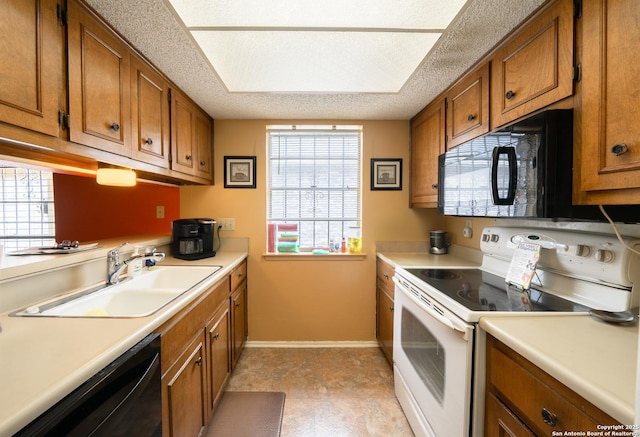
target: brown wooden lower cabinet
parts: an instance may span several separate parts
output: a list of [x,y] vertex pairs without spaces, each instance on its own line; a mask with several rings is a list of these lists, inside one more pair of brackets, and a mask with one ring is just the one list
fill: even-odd
[[200,334],[190,343],[184,352],[162,379],[163,393],[163,435],[174,436],[197,436],[207,424],[207,403],[204,336]]
[[244,347],[247,337],[247,283],[246,279],[236,288],[232,290],[232,279],[239,269],[246,275],[246,260],[229,275],[217,282],[190,304],[166,322],[157,330],[161,335],[162,403],[163,413],[163,436],[182,437],[196,437],[205,429],[221,399],[234,366]]
[[554,431],[562,433],[566,431],[600,432],[602,425],[620,425],[617,421],[579,395],[492,336],[487,336],[487,385],[485,411],[485,436],[550,436]]
[[391,365],[393,365],[393,351],[394,295],[394,285],[392,280],[394,273],[394,267],[378,257],[376,265],[377,276],[376,279],[376,337],[383,353]]

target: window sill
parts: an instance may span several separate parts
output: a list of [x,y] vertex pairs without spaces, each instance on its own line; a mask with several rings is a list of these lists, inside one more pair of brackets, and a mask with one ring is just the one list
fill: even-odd
[[363,260],[366,258],[366,254],[331,253],[322,255],[320,254],[313,254],[309,252],[304,253],[263,253],[263,260],[280,261],[290,261],[288,260],[307,261],[311,260],[318,261],[354,261]]

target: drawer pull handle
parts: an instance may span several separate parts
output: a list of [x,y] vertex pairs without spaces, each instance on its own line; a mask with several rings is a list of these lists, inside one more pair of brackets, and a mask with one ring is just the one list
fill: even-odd
[[468,121],[471,122],[475,119],[475,116],[473,114],[469,114],[467,118]]
[[432,184],[431,187],[433,189],[437,189],[438,187],[438,185],[436,184]]
[[506,92],[505,97],[505,98],[509,100],[515,97],[515,92],[511,90],[510,90]]
[[153,144],[153,142],[152,138],[148,138],[144,141],[144,145],[145,144],[149,146]]
[[548,410],[546,408],[542,408],[541,413],[542,419],[544,423],[550,426],[554,427],[557,423],[557,419],[556,415],[552,413]]
[[120,130],[120,126],[119,124],[114,122],[110,127],[113,131],[118,132]]
[[628,146],[623,143],[622,143],[614,145],[611,149],[611,153],[612,153],[616,156],[620,156],[628,152]]

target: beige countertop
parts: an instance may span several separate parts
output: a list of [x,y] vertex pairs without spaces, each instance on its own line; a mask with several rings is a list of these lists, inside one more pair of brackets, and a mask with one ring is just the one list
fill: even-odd
[[[148,317],[127,319],[102,318],[9,317],[7,313],[0,314],[0,385],[2,393],[0,397],[0,436],[12,435],[67,394],[141,340],[213,284],[225,276],[249,254],[245,251],[221,250],[215,257],[197,261],[184,261],[169,257],[159,265],[219,265],[223,267],[206,280],[196,286],[156,313]],[[24,259],[9,262],[13,265],[3,265],[5,278],[30,271],[36,268]],[[42,261],[47,269],[60,269],[65,262],[59,259],[70,255],[48,256]],[[96,256],[88,253],[73,255],[80,258]]]
[[435,267],[458,268],[468,268],[479,267],[481,263],[481,252],[476,250],[452,246],[448,254],[440,255],[430,254],[427,249],[420,251],[399,251],[396,247],[378,248],[377,257],[394,266],[405,267]]
[[639,329],[637,324],[625,325],[609,324],[595,319],[589,315],[573,316],[516,317],[485,317],[480,320],[480,327],[583,397],[623,424],[629,425],[634,423],[635,409],[636,373]]

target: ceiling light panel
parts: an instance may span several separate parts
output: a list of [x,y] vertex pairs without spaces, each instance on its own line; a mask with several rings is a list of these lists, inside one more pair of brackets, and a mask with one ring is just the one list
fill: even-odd
[[229,92],[257,93],[397,93],[423,61],[442,33],[465,5],[466,0],[392,0],[386,1],[350,0],[271,0],[164,0],[168,1],[220,78]]
[[438,34],[393,33],[385,32],[377,33],[323,32],[196,32],[192,34],[230,92],[311,93],[394,93],[399,91],[410,75],[418,66],[426,53],[437,40]]
[[412,29],[445,29],[467,1],[464,0],[321,0],[168,0],[187,27],[201,26],[229,27],[330,27]]

